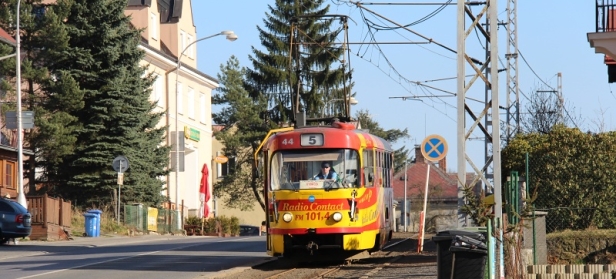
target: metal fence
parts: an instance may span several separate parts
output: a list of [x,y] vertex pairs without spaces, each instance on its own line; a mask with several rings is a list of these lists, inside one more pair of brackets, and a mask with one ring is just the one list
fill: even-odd
[[[598,173],[591,167],[582,168],[574,165],[568,166],[557,158],[548,156],[539,156],[531,157],[526,154],[525,170],[512,171],[504,176],[514,177],[514,171],[520,174],[519,180],[527,183],[519,183],[522,202],[513,211],[520,215],[534,211],[541,211],[546,212],[546,227],[547,233],[569,229],[574,230],[584,230],[589,228],[616,229],[616,192],[612,191],[611,178],[606,178],[609,174]],[[507,209],[516,202],[505,196]]]
[[140,204],[124,205],[124,225],[140,232],[172,233],[180,231],[179,211],[158,208],[151,208]]

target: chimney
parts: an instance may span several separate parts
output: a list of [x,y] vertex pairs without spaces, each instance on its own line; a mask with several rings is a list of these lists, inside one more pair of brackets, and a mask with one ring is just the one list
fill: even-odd
[[415,147],[415,162],[418,163],[425,163],[425,159],[421,151],[421,149],[420,145],[415,144],[417,145],[413,146]]
[[443,171],[447,172],[446,166],[447,168],[446,161],[446,157],[445,157],[439,161],[439,166]]

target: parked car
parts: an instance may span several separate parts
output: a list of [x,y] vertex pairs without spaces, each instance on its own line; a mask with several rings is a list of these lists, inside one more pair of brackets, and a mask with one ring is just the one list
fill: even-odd
[[240,236],[258,236],[259,234],[259,228],[258,226],[244,225],[240,225]]
[[17,202],[9,199],[0,198],[0,244],[4,244],[11,239],[28,237],[32,232],[31,224],[31,215],[26,208]]

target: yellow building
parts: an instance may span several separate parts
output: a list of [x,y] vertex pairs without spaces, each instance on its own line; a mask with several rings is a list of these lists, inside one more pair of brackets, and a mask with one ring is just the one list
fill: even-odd
[[[260,204],[255,200],[252,210],[243,211],[239,209],[231,208],[225,206],[225,200],[220,197],[216,197],[212,195],[213,199],[213,205],[212,210],[214,216],[218,216],[237,217],[241,225],[247,225],[260,226],[262,221],[265,221],[265,213]],[[215,183],[223,178],[228,172],[229,163],[233,161],[233,158],[228,158],[226,159],[231,160],[226,163],[220,163],[212,162],[213,170],[210,172],[213,178],[213,182]],[[225,145],[212,136],[212,151],[215,156],[223,156],[225,155],[223,151],[224,146]],[[214,125],[212,129],[216,132],[224,128],[220,125]]]
[[[149,72],[155,74],[156,80],[152,89],[151,100],[157,103],[157,110],[168,112],[159,125],[169,127],[167,135],[168,140],[162,144],[172,145],[171,162],[172,172],[165,178],[168,188],[163,194],[169,197],[172,208],[182,208],[183,217],[199,214],[201,205],[199,194],[202,167],[206,163],[211,170],[212,159],[211,100],[212,90],[219,86],[218,80],[196,69],[198,56],[195,42],[200,38],[194,25],[191,1],[169,1],[129,0],[124,13],[131,17],[131,23],[135,28],[142,29],[142,42],[139,47],[146,53],[141,65],[147,66]],[[175,147],[176,132],[179,132],[179,145]],[[179,161],[179,172],[174,169],[177,158]],[[181,57],[181,65],[178,70],[178,57]],[[213,182],[211,175],[208,179],[210,186]],[[213,208],[213,203],[210,199],[209,208]],[[180,151],[176,154],[176,149]]]

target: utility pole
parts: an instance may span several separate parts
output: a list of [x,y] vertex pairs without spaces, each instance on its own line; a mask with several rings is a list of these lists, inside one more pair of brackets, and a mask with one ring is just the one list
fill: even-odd
[[508,0],[507,13],[508,14],[507,29],[508,38],[507,52],[505,56],[507,63],[507,101],[505,109],[506,109],[506,132],[505,139],[507,143],[520,131],[520,100],[519,96],[518,57],[519,52],[518,47],[517,16],[517,0]]
[[558,99],[559,119],[560,123],[565,123],[564,110],[564,100],[562,90],[562,73],[560,72],[558,73],[557,74],[557,89]]
[[408,202],[407,195],[407,182],[408,178],[407,175],[408,169],[407,165],[408,163],[408,159],[405,158],[405,165],[404,172],[405,170],[404,177],[404,211],[403,209],[404,215],[404,232],[408,232],[407,227],[408,220],[407,203]]
[[[490,0],[481,3],[457,1],[457,121],[458,199],[458,227],[465,227],[470,226],[470,219],[460,210],[465,204],[464,187],[472,187],[480,181],[484,183],[486,189],[492,189],[495,201],[494,210],[494,224],[496,240],[497,261],[498,266],[495,278],[504,278],[502,235],[503,230],[502,211],[501,158],[498,67],[498,0]],[[484,166],[480,168],[466,152],[466,143],[477,128],[485,135],[487,142],[490,146],[491,155],[487,156]],[[466,52],[466,40],[475,31],[486,38],[486,51],[489,51],[484,62],[474,62]],[[466,99],[472,92],[473,86],[482,81],[486,90],[486,101],[483,107],[465,103]],[[466,170],[467,164],[471,166],[475,174],[474,179],[467,183]],[[470,5],[480,6],[481,10],[477,15],[473,15]],[[478,22],[486,15],[487,29]],[[472,77],[467,81],[466,72],[467,67],[471,72]],[[471,21],[467,26],[465,19],[467,14]],[[494,173],[489,173],[490,168]],[[481,119],[485,119],[484,124]]]

